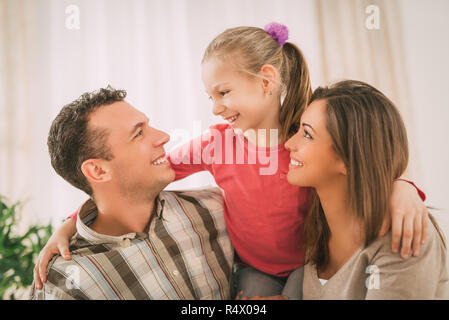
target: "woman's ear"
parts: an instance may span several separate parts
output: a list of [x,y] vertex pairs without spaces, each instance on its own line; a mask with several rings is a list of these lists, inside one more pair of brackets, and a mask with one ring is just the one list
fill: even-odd
[[263,89],[265,93],[271,95],[273,92],[275,88],[275,84],[277,83],[278,79],[278,75],[277,71],[275,67],[269,64],[264,64],[266,65],[263,65],[260,72],[258,73],[262,76],[263,80],[262,82],[263,84]]
[[88,159],[83,162],[81,166],[81,170],[86,178],[90,183],[100,183],[108,181],[111,179],[111,176],[109,168],[104,160],[100,159]]
[[340,158],[338,161],[338,172],[342,175],[347,176],[347,171],[346,167],[344,163]]

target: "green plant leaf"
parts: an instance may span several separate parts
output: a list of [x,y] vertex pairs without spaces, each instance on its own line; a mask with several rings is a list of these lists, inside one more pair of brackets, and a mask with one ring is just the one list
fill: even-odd
[[14,294],[8,297],[4,296],[6,291],[11,287],[20,288],[26,288],[30,286],[33,280],[33,273],[34,265],[38,255],[53,232],[53,228],[51,224],[44,226],[38,226],[34,225],[30,226],[23,235],[19,235],[14,231],[14,227],[20,219],[20,212],[23,206],[19,203],[15,203],[11,205],[7,204],[5,198],[0,195],[0,257],[1,261],[0,268],[0,299],[9,298],[14,298]]

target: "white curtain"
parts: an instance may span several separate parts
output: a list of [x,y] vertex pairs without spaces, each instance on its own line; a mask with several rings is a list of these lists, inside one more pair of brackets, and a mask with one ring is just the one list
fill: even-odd
[[[358,1],[336,0],[332,1],[318,0],[317,5],[318,21],[320,33],[320,45],[322,56],[324,83],[333,82],[344,79],[356,79],[364,81],[376,87],[390,98],[396,105],[400,111],[408,129],[409,135],[413,135],[413,111],[410,107],[409,86],[405,68],[405,53],[403,47],[401,23],[401,18],[398,1],[362,0]],[[405,176],[416,178],[417,162],[412,155],[410,164]],[[415,139],[410,139],[412,144]],[[415,147],[411,145],[411,151]]]
[[[410,74],[420,77],[405,60],[409,55],[404,50],[403,38],[410,38],[409,25],[404,26],[403,13],[411,8],[404,8],[404,1],[354,0],[275,0],[147,0],[0,0],[0,193],[13,201],[25,201],[23,223],[48,223],[51,219],[55,227],[88,197],[64,181],[51,168],[46,143],[49,126],[62,106],[82,94],[109,85],[127,90],[127,101],[148,115],[152,125],[171,134],[173,139],[167,146],[168,151],[181,142],[176,134],[183,131],[194,135],[220,120],[214,117],[200,78],[200,63],[204,49],[215,36],[227,28],[242,25],[261,26],[273,21],[287,25],[290,31],[290,40],[300,47],[308,60],[313,87],[344,78],[351,78],[367,81],[386,93],[399,107],[407,123],[412,151],[409,175],[419,183],[429,171],[421,166],[416,155],[417,127],[409,85]],[[202,173],[171,185],[170,189],[202,186],[215,183],[208,173]],[[370,5],[378,6],[380,13],[380,30],[368,30],[365,25],[367,17],[366,8]],[[428,195],[441,186],[432,187],[430,183],[423,186]],[[448,9],[447,2],[439,0],[437,9]],[[73,27],[79,12],[79,29]],[[436,206],[446,205],[437,201]]]
[[[317,21],[319,33],[321,69],[323,84],[349,78],[368,82],[382,91],[395,103],[401,113],[407,128],[410,155],[409,166],[404,176],[416,182],[427,194],[427,204],[440,209],[431,211],[447,235],[449,234],[449,214],[447,198],[449,191],[448,181],[449,145],[447,141],[449,114],[449,104],[445,94],[449,89],[447,78],[449,71],[449,44],[447,37],[449,22],[446,15],[449,9],[449,2],[444,0],[423,1],[415,0],[388,1],[376,0],[360,0],[356,1],[338,0],[329,1],[317,0]],[[379,19],[375,21],[377,13]]]

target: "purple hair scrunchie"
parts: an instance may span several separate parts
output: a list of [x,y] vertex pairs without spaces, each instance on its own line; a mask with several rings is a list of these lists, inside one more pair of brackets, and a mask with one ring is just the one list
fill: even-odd
[[284,25],[274,22],[267,24],[264,28],[264,29],[281,47],[285,44],[288,39],[288,28]]

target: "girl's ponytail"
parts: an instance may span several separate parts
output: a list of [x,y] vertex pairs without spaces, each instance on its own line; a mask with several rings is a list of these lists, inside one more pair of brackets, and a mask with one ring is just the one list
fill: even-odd
[[283,58],[283,76],[286,86],[285,90],[286,94],[280,110],[279,118],[281,125],[281,136],[285,139],[289,138],[298,131],[300,124],[300,118],[308,103],[312,95],[312,90],[308,67],[304,57],[302,53],[298,47],[292,43],[287,42],[282,46]]

